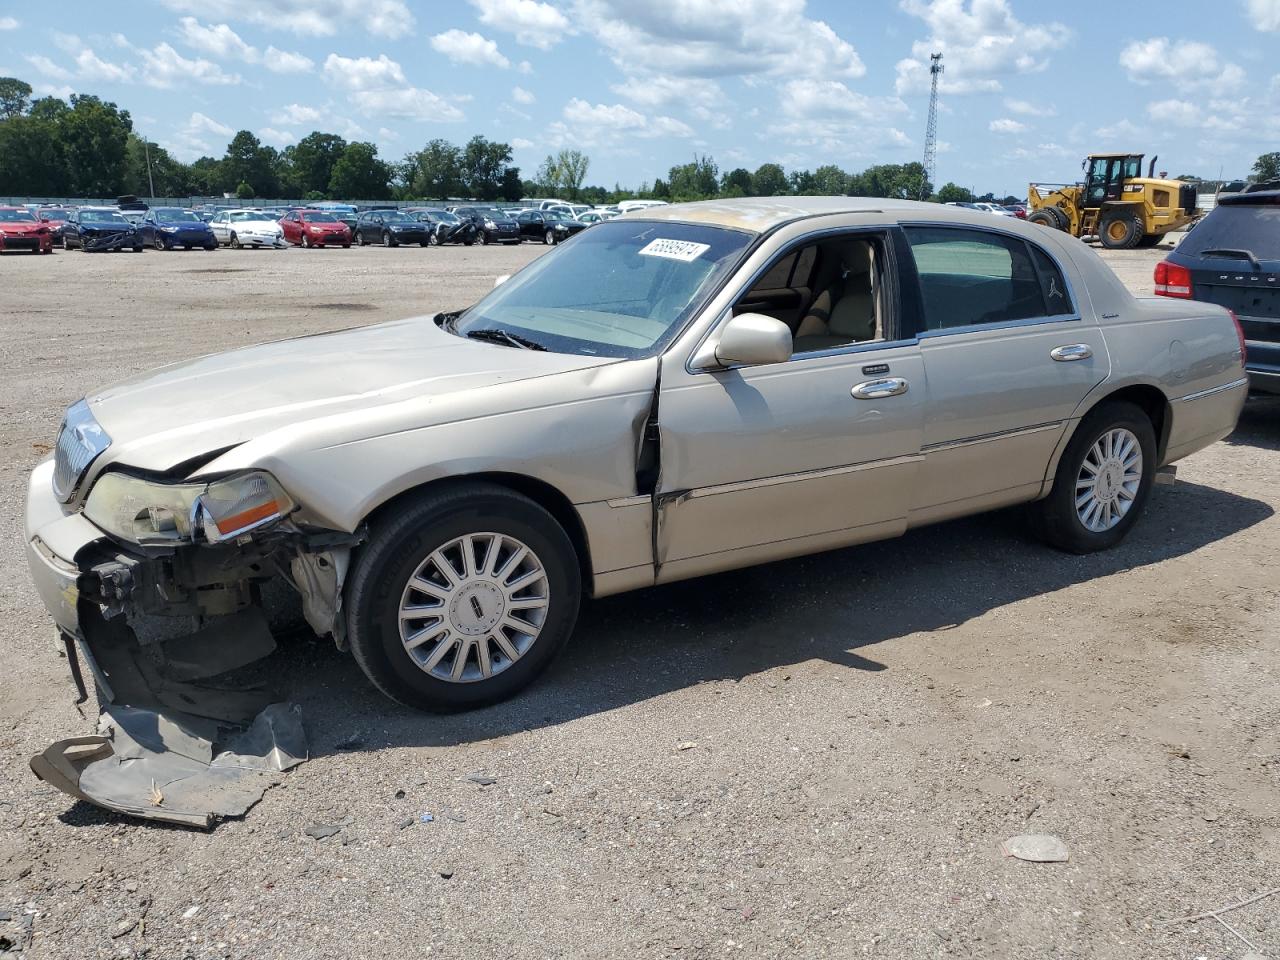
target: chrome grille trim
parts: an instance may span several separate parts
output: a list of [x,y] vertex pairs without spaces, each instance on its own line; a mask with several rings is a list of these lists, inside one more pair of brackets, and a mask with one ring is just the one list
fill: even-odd
[[52,483],[54,493],[59,502],[66,503],[72,499],[87,469],[98,456],[110,446],[111,438],[94,418],[86,401],[82,399],[68,408],[56,441],[54,469]]

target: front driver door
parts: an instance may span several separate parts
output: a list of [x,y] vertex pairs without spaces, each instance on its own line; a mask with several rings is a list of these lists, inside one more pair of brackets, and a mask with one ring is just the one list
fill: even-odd
[[[727,369],[689,370],[684,358],[668,353],[663,359],[658,412],[660,447],[656,543],[659,582],[897,535],[905,529],[920,452],[927,387],[918,343],[901,338],[896,276],[885,233],[864,231],[844,237],[875,238],[882,286],[881,339],[797,355],[785,363]],[[743,285],[744,296],[777,262],[804,247],[796,243]]]

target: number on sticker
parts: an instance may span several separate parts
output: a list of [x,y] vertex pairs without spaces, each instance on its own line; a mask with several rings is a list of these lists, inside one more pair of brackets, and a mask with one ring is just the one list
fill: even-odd
[[638,251],[639,255],[658,257],[686,262],[691,262],[710,249],[710,245],[696,242],[660,238],[654,240]]

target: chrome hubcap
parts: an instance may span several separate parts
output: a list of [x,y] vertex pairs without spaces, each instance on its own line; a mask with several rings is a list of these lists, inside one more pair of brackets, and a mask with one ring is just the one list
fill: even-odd
[[1092,532],[1103,532],[1112,528],[1122,520],[1134,503],[1141,481],[1143,466],[1141,446],[1136,436],[1126,428],[1116,428],[1106,432],[1096,440],[1084,458],[1076,483],[1076,510],[1083,525]]
[[399,612],[399,632],[405,650],[418,667],[436,678],[452,682],[471,682],[487,679],[506,670],[532,647],[544,625],[549,605],[549,585],[545,569],[536,554],[518,539],[499,533],[475,533],[456,538],[430,554],[417,568],[403,591]]

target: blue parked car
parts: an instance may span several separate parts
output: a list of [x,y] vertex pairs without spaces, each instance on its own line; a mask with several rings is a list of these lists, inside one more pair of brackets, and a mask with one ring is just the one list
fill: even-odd
[[218,249],[218,241],[210,226],[192,211],[179,208],[161,207],[149,210],[138,225],[138,229],[145,243],[150,243],[158,250],[173,249],[180,246],[188,250],[198,246],[211,251]]

